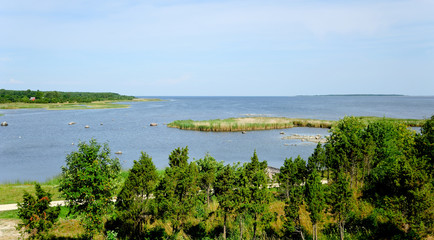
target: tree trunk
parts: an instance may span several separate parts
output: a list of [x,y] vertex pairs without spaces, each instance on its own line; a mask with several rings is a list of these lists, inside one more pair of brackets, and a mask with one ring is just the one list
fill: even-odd
[[223,236],[224,240],[226,240],[226,228],[227,220],[227,216],[228,215],[224,214],[224,221],[223,232]]
[[317,223],[313,224],[312,234],[312,238],[313,240],[317,240],[317,235],[316,226],[317,228],[316,224]]
[[210,205],[210,190],[211,186],[208,186],[207,189],[207,202],[209,208]]
[[302,240],[305,240],[304,235],[302,231],[299,231],[301,236]]
[[340,240],[344,240],[344,230],[345,232],[344,227],[344,223],[342,220],[340,223],[339,221],[340,235]]
[[256,218],[255,219],[253,226],[253,238],[251,239],[255,240],[256,238],[257,225]]
[[240,220],[239,224],[240,228],[240,239],[242,240],[243,238],[243,227],[242,222],[242,218],[240,215]]

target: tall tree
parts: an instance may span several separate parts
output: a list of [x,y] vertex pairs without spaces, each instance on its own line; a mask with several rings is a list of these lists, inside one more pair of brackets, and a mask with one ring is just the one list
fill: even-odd
[[116,186],[115,181],[119,174],[120,168],[119,159],[110,157],[110,150],[107,144],[103,146],[97,143],[93,138],[88,144],[81,142],[78,145],[78,151],[70,153],[66,158],[66,167],[62,166],[62,176],[60,180],[60,184],[59,189],[62,193],[73,214],[77,214],[82,216],[81,220],[88,236],[92,237],[103,229],[103,216],[114,208],[112,199]]
[[[423,126],[421,128],[421,132],[417,135],[416,140],[416,147],[418,151],[418,156],[426,158],[430,166],[434,166],[434,120],[434,115],[429,119],[427,119]],[[434,173],[434,167],[428,169],[430,169],[430,174],[433,175]]]
[[290,159],[285,159],[284,164],[280,169],[280,173],[277,175],[279,183],[279,187],[284,190],[284,193],[287,200],[289,199],[289,194],[292,188],[296,188],[300,186],[305,180],[306,175],[307,171],[306,167],[306,163],[299,155],[296,159],[288,158]]
[[366,126],[361,120],[355,117],[345,117],[339,121],[332,130],[327,145],[331,146],[325,148],[330,152],[327,152],[328,157],[332,158],[331,164],[330,168],[335,169],[339,171],[343,170],[347,173],[349,173],[350,179],[350,185],[354,184],[357,181],[358,167],[362,161],[363,157],[363,150],[362,152],[363,141],[362,134]]
[[197,160],[196,162],[198,167],[199,173],[199,181],[201,188],[201,189],[205,191],[207,196],[207,203],[209,207],[210,201],[211,191],[213,188],[214,184],[216,180],[217,173],[223,168],[223,163],[221,162],[217,162],[213,157],[208,154],[206,154],[206,156],[202,159]]
[[154,214],[151,202],[151,199],[158,181],[158,176],[155,165],[154,165],[150,156],[142,152],[139,161],[134,160],[134,164],[130,171],[122,189],[118,195],[116,203],[116,208],[119,218],[120,229],[119,233],[124,237],[128,237],[130,239],[143,239],[145,235],[145,225],[153,218]]
[[322,219],[323,214],[325,207],[325,202],[323,186],[321,182],[321,178],[316,168],[312,168],[312,170],[309,174],[305,186],[305,198],[307,209],[310,213],[310,216],[313,228],[313,240],[318,240],[317,234],[318,224]]
[[223,216],[223,238],[226,239],[227,235],[227,225],[228,219],[230,215],[235,213],[239,205],[238,198],[235,193],[237,185],[237,180],[235,172],[237,167],[235,166],[226,165],[218,174],[216,180],[214,189],[219,205],[219,211]]
[[342,240],[344,239],[345,227],[346,220],[347,220],[353,204],[352,192],[349,185],[350,184],[344,171],[342,170],[334,173],[336,177],[335,178],[331,185],[330,197],[331,205],[331,211],[334,215],[337,221],[339,226],[340,238]]
[[306,162],[299,156],[294,160],[291,159],[293,158],[285,159],[284,164],[280,169],[280,173],[278,175],[278,179],[281,190],[283,187],[285,194],[285,205],[284,210],[285,214],[284,221],[284,225],[285,231],[291,234],[299,234],[302,239],[304,239],[304,235],[302,226],[300,220],[300,215],[299,211],[303,203],[303,186],[302,186],[305,181],[306,169]]
[[255,150],[250,163],[245,164],[242,175],[243,175],[242,187],[245,191],[242,193],[246,195],[245,200],[245,207],[248,212],[253,215],[253,235],[252,239],[256,239],[257,231],[262,224],[266,224],[270,213],[268,208],[271,198],[271,194],[268,188],[269,180],[268,176],[266,173],[267,166],[267,162],[265,161],[260,162],[257,155]]
[[165,169],[165,175],[158,185],[156,193],[156,203],[157,201],[160,216],[171,221],[175,234],[182,230],[189,216],[194,214],[195,207],[198,191],[198,169],[195,162],[188,164],[188,147],[184,148],[178,148],[173,151],[169,157],[169,167]]

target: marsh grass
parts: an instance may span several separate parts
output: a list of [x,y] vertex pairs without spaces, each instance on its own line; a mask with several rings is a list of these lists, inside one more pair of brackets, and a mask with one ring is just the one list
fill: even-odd
[[332,126],[333,121],[324,120],[304,119],[297,119],[273,117],[246,117],[244,118],[239,118],[219,119],[203,121],[183,120],[178,120],[168,124],[167,126],[187,130],[209,131],[222,132],[245,131],[261,130],[282,129],[296,127],[306,127],[329,128]]
[[72,110],[95,109],[104,109],[123,108],[127,108],[131,106],[127,104],[120,104],[117,102],[140,102],[159,101],[163,101],[159,99],[149,99],[137,98],[130,101],[125,100],[119,101],[97,101],[89,103],[76,103],[78,102],[72,103],[24,103],[20,102],[10,103],[6,103],[0,104],[0,109],[36,109],[40,108],[50,110]]
[[[242,118],[237,118],[219,119],[199,121],[189,120],[177,120],[168,124],[167,126],[184,130],[210,131],[211,132],[227,132],[246,131],[261,130],[282,129],[296,127],[328,128],[332,128],[337,121],[329,120],[307,119],[276,117],[246,117]],[[367,124],[373,121],[381,119],[388,121],[403,123],[411,127],[417,127],[421,126],[425,120],[413,119],[401,119],[387,118],[373,117],[367,116],[369,117],[356,117]]]

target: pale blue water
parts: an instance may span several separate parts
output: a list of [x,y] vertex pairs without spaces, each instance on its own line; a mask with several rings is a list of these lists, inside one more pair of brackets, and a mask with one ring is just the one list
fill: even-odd
[[[108,142],[112,152],[123,151],[122,155],[112,155],[119,157],[124,168],[130,168],[134,160],[138,159],[141,151],[147,152],[152,158],[157,168],[165,168],[168,163],[168,156],[174,148],[188,146],[190,150],[190,160],[198,159],[209,153],[218,160],[227,163],[249,161],[255,149],[261,161],[266,159],[271,166],[280,167],[285,158],[300,156],[306,159],[310,156],[316,145],[312,143],[303,143],[297,140],[282,140],[281,130],[257,131],[242,134],[238,132],[230,133],[222,133],[187,131],[169,128],[164,125],[175,120],[186,119],[200,120],[257,115],[284,117],[312,118],[336,120],[342,118],[346,115],[406,118],[428,118],[434,114],[434,97],[382,96],[299,96],[297,97],[159,97],[165,102],[145,102],[131,103],[131,108],[123,109],[49,111],[45,110],[0,110],[0,122],[5,121],[9,123],[9,127],[0,127],[0,182],[22,180],[45,180],[59,174],[67,154],[78,149],[76,145],[79,141],[87,141],[94,137],[99,143]],[[329,134],[327,129],[294,128],[282,130],[288,135],[296,133],[304,135]],[[149,127],[150,122],[158,123],[158,127]],[[78,124],[72,125],[67,124],[73,121]],[[89,125],[88,130],[83,127]]]

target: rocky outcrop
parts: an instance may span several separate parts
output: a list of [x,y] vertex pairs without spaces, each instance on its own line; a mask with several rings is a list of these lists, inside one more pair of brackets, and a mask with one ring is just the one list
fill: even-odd
[[307,142],[322,143],[326,143],[327,139],[324,137],[320,135],[311,136],[307,136],[295,134],[292,134],[294,135],[282,137],[282,139],[297,139],[303,141],[301,142],[309,141]]

